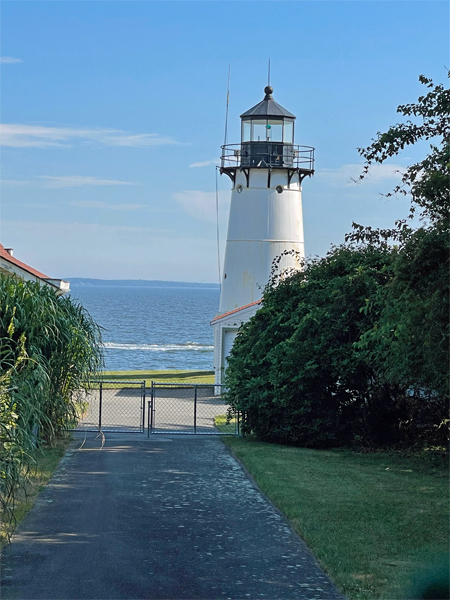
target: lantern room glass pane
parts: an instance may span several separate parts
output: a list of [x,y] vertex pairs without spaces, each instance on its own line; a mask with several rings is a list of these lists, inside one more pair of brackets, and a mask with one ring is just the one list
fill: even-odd
[[253,120],[252,123],[253,127],[252,128],[252,141],[266,141],[267,132],[266,125],[266,120]]
[[269,120],[267,127],[268,137],[269,141],[276,142],[283,142],[283,120]]
[[284,143],[293,143],[293,135],[294,125],[293,121],[286,120],[284,124]]
[[249,121],[243,121],[242,124],[242,142],[249,142],[251,139],[251,122]]

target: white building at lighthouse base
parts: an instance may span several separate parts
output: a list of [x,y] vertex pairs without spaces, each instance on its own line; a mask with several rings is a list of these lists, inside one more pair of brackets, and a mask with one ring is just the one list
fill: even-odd
[[230,352],[237,334],[240,326],[255,315],[261,304],[260,300],[218,316],[210,322],[214,329],[214,359],[215,383],[219,384],[223,383],[224,372],[227,366],[226,359]]

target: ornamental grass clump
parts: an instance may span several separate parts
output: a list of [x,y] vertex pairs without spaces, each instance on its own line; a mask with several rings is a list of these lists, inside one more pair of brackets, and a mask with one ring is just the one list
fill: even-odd
[[13,517],[14,497],[19,486],[26,483],[28,473],[33,464],[33,454],[41,444],[54,444],[76,417],[80,391],[87,388],[93,373],[97,372],[102,364],[101,330],[84,308],[69,297],[58,296],[53,289],[35,282],[26,282],[10,277],[0,276],[0,507],[4,522],[9,524]]

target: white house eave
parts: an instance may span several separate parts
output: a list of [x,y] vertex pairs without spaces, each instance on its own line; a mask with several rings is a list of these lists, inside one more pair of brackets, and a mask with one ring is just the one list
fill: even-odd
[[60,279],[59,279],[46,278],[42,280],[55,287],[61,292],[64,294],[69,292],[70,290],[70,282]]
[[249,318],[249,316],[253,316],[261,305],[261,300],[259,300],[250,304],[237,309],[215,317],[210,323],[211,327],[219,324],[221,325],[225,323],[232,323],[237,326],[240,326],[241,323]]
[[0,273],[16,276],[24,280],[38,281],[57,289],[59,295],[67,294],[70,290],[70,282],[60,279],[40,277],[38,275],[31,272],[14,263],[9,261],[2,256],[0,259]]

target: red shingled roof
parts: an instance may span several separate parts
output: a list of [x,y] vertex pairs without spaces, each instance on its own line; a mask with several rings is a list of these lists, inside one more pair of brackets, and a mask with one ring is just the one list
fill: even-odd
[[7,252],[2,244],[0,244],[0,256],[4,259],[13,264],[17,266],[31,274],[41,279],[51,279],[49,276],[42,273],[19,260],[12,256]]
[[211,322],[211,324],[218,320],[238,312],[248,308],[255,305],[260,304],[262,300],[259,300],[241,307],[228,312],[217,316]]

